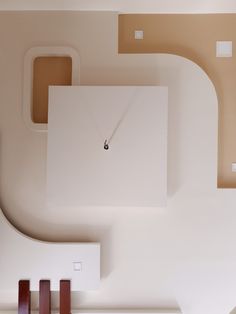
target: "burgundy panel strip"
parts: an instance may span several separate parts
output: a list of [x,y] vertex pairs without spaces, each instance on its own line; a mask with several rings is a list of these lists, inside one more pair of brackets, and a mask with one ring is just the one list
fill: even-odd
[[21,280],[19,281],[18,298],[18,314],[30,314],[30,284],[29,280]]
[[39,301],[39,314],[50,314],[51,310],[51,298],[50,285],[50,281],[48,280],[40,280],[40,284]]
[[61,280],[60,283],[60,314],[70,314],[71,312],[71,296],[70,285],[70,281],[68,280]]

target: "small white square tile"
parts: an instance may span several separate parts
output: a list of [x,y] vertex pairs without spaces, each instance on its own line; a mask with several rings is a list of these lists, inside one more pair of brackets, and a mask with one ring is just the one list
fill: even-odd
[[134,33],[134,38],[137,40],[142,40],[144,36],[144,34],[143,30],[135,30]]
[[82,263],[80,262],[73,262],[73,270],[76,271],[82,271]]
[[233,162],[232,165],[232,172],[236,172],[236,162]]
[[232,41],[217,41],[216,44],[216,57],[232,57],[233,50],[232,47]]

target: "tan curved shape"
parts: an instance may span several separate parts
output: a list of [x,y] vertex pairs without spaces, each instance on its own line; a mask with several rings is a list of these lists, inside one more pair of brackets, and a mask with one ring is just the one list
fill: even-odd
[[[236,161],[236,147],[235,143],[236,125],[236,90],[235,86],[236,74],[236,54],[231,58],[216,58],[216,41],[221,40],[225,40],[236,41],[236,14],[205,14],[199,15],[169,14],[121,14],[119,17],[119,53],[168,53],[182,56],[193,61],[201,67],[207,74],[215,86],[217,92],[219,107],[218,149],[218,187],[223,188],[236,188],[236,173],[231,172],[231,164]],[[144,32],[144,40],[134,40],[134,30],[142,29]]]

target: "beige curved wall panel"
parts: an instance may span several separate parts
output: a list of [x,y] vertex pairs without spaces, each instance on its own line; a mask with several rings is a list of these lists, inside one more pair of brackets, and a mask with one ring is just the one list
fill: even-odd
[[[233,46],[236,39],[236,14],[187,15],[133,14],[126,15],[119,15],[119,53],[169,53],[179,55],[187,58],[195,62],[206,72],[214,84],[217,92],[219,105],[218,151],[218,187],[225,188],[236,188],[236,172],[232,172],[232,163],[236,162],[236,146],[235,142],[236,126],[236,90],[235,86],[236,70],[235,66],[236,62],[236,54],[233,53],[232,58],[216,58],[216,41],[233,41]],[[143,40],[138,40],[134,38],[134,30],[143,30]],[[199,120],[199,129],[202,123]]]

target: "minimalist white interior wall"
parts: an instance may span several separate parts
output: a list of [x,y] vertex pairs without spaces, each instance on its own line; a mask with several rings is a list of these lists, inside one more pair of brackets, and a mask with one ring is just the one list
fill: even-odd
[[[13,294],[17,301],[18,291],[18,281],[21,279],[30,279],[30,287],[31,291],[39,291],[39,281],[42,279],[50,279],[50,289],[53,291],[59,291],[60,279],[70,279],[72,291],[82,291],[99,289],[100,277],[100,247],[99,243],[53,243],[38,241],[30,238],[20,233],[8,222],[0,209],[0,244],[1,249],[0,262],[0,300],[4,299],[5,292],[7,291]],[[81,271],[74,271],[74,262],[81,263]]]
[[199,1],[191,0],[144,0],[101,0],[62,0],[58,1],[50,0],[39,0],[35,1],[27,0],[0,0],[0,10],[64,10],[101,11],[116,11],[134,13],[134,12],[147,13],[210,13],[220,13],[227,12],[229,13],[236,12],[236,5],[234,0],[197,0]]
[[[0,117],[0,198],[2,208],[14,222],[24,231],[36,237],[52,240],[98,241],[102,246],[102,283],[99,291],[72,295],[73,308],[181,308],[185,314],[227,314],[235,305],[235,291],[236,273],[234,267],[236,260],[234,239],[236,235],[235,220],[236,191],[230,190],[216,190],[217,152],[217,101],[214,87],[201,69],[187,60],[172,55],[117,55],[117,15],[112,13],[30,13],[0,13],[0,37],[1,41],[0,56],[0,92],[1,96]],[[168,175],[168,205],[166,209],[130,208],[71,208],[48,211],[45,202],[46,174],[46,153],[47,135],[31,131],[25,126],[22,117],[22,90],[23,60],[25,51],[35,45],[70,45],[79,51],[81,58],[81,83],[85,85],[168,85],[170,93],[169,104]],[[16,301],[14,297],[8,292],[0,301],[1,308],[16,308]],[[33,307],[38,306],[35,301]]]

